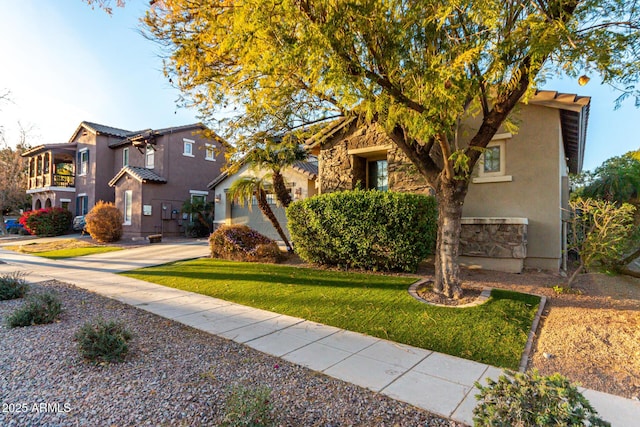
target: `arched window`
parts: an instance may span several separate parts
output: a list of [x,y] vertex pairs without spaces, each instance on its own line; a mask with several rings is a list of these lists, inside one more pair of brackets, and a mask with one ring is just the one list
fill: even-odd
[[35,209],[38,210],[42,208],[41,200],[39,199],[37,199],[35,203]]
[[50,198],[47,198],[45,204],[45,208],[51,208],[52,204],[52,203]]

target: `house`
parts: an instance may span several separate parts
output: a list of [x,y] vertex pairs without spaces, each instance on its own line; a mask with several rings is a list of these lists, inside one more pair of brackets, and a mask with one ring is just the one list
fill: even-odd
[[54,206],[63,207],[80,216],[88,213],[98,200],[113,202],[124,213],[123,237],[139,237],[157,233],[170,234],[181,234],[189,219],[180,212],[184,200],[213,200],[206,186],[212,176],[218,176],[225,162],[223,145],[218,141],[206,139],[199,134],[206,128],[200,123],[156,130],[130,131],[84,121],[77,128],[67,143],[39,145],[24,153],[29,159],[29,183],[27,193],[32,194],[32,209]]
[[[563,220],[569,200],[569,187],[568,174],[581,172],[591,98],[548,91],[539,91],[525,104],[521,104],[518,111],[519,127],[517,133],[511,133],[504,129],[498,131],[472,173],[469,189],[464,205],[460,260],[463,265],[504,271],[519,272],[525,267],[557,271],[565,266],[566,226]],[[430,194],[432,190],[401,150],[397,148],[377,125],[360,125],[356,119],[343,119],[326,128],[309,140],[310,150],[318,156],[319,170],[316,185],[319,193],[351,189],[358,185],[373,189],[403,191]],[[481,123],[472,119],[463,123],[461,135],[469,139]]]
[[[271,223],[262,214],[254,197],[251,207],[247,203],[243,205],[227,196],[228,190],[235,181],[242,177],[249,176],[263,177],[269,171],[263,170],[253,170],[249,164],[240,162],[240,167],[233,173],[225,172],[209,183],[207,188],[215,193],[215,201],[214,216],[216,224],[245,224],[274,240],[282,240]],[[318,172],[317,157],[311,156],[305,161],[295,162],[292,166],[284,169],[282,173],[286,183],[291,188],[292,200],[299,200],[316,195],[316,186],[315,182]],[[290,238],[289,232],[286,226],[287,221],[284,208],[276,204],[275,194],[268,194],[267,198],[272,209],[288,238]]]

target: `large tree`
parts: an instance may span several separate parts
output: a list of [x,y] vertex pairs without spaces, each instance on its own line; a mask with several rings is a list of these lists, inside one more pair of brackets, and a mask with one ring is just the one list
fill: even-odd
[[[435,190],[439,208],[437,247],[435,257],[435,289],[450,297],[461,297],[458,258],[462,208],[469,183],[470,172],[499,128],[508,123],[511,112],[552,69],[577,77],[584,72],[600,75],[605,83],[621,83],[631,94],[640,74],[639,9],[634,0],[176,0],[155,1],[144,20],[148,36],[166,46],[165,74],[183,91],[185,103],[198,106],[204,120],[212,121],[218,112],[226,112],[218,127],[230,131],[227,137],[264,132],[276,135],[326,117],[355,115],[380,124],[393,142],[403,151]],[[474,134],[463,137],[459,133],[460,122],[472,115],[480,121]]]
[[26,195],[28,175],[28,162],[20,155],[29,148],[27,141],[27,132],[24,128],[20,128],[20,138],[15,148],[8,145],[2,136],[0,142],[0,234],[6,234],[4,222],[4,215],[17,210],[30,206],[30,196]]

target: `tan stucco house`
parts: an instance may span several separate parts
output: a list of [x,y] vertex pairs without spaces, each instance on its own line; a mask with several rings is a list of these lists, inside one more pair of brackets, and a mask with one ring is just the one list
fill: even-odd
[[218,176],[225,162],[224,148],[219,142],[203,138],[200,132],[206,128],[201,123],[155,130],[131,131],[84,121],[80,124],[67,143],[39,145],[22,155],[29,158],[29,184],[27,192],[32,195],[34,209],[52,206],[64,207],[79,216],[87,214],[98,200],[114,202],[124,215],[123,237],[138,237],[161,233],[169,235],[182,233],[188,219],[181,214],[180,209],[185,200],[198,198],[208,201],[214,201],[206,186],[212,176]]
[[[463,210],[463,228],[461,238],[461,262],[468,266],[516,272],[520,272],[525,267],[557,271],[564,266],[566,231],[562,216],[569,200],[568,173],[579,173],[582,167],[590,102],[590,98],[548,91],[539,91],[525,104],[520,105],[517,114],[519,126],[516,134],[503,129],[497,133],[473,171]],[[319,193],[351,189],[358,185],[369,188],[430,194],[432,190],[408,159],[376,125],[360,125],[356,119],[342,119],[331,125],[309,140],[309,148],[318,158],[319,170],[316,185]],[[463,141],[475,133],[479,123],[471,119],[463,124],[461,133]]]
[[[252,168],[249,164],[240,162],[240,167],[232,173],[224,172],[208,184],[208,188],[215,193],[214,221],[218,224],[245,224],[272,239],[277,241],[281,239],[271,223],[262,214],[257,205],[257,201],[253,200],[252,205],[242,204],[228,196],[228,190],[235,181],[242,177],[251,176],[262,178],[269,172],[265,170]],[[282,174],[294,200],[301,200],[316,194],[316,179],[318,172],[317,157],[311,156],[305,161],[297,161],[293,165],[282,170]],[[274,194],[268,194],[267,198],[272,209],[288,238],[290,238],[289,232],[286,226],[287,220],[284,207],[278,205]]]

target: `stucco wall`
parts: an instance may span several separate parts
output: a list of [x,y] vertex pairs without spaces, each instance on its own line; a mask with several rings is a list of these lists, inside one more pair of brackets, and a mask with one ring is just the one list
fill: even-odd
[[[478,183],[471,183],[463,209],[463,217],[487,217],[491,216],[510,217],[523,217],[528,219],[528,237],[526,267],[532,267],[557,270],[561,259],[560,184],[560,168],[561,132],[559,110],[538,106],[528,105],[521,108],[519,130],[505,144],[506,164],[505,174],[512,176],[512,182]],[[477,169],[473,175],[477,177]]]

